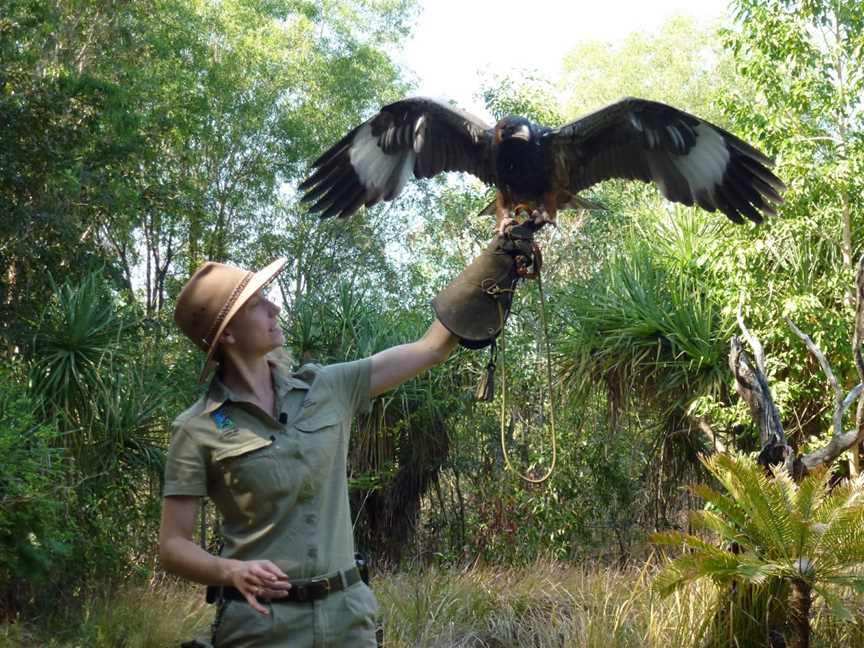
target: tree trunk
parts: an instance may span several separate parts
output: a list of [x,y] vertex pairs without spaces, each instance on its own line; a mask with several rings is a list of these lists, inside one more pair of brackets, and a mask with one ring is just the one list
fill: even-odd
[[[859,382],[864,382],[864,353],[862,353],[862,345],[864,345],[864,256],[862,256],[858,264],[856,279],[857,293],[857,304],[855,322],[852,340],[852,352],[859,378]],[[854,477],[862,471],[862,445],[864,445],[864,398],[858,401],[856,412],[856,428],[858,432],[857,442],[852,450],[852,468],[851,473]]]
[[803,580],[798,579],[792,582],[793,587],[790,604],[790,610],[791,614],[790,623],[793,633],[791,648],[809,648],[810,642],[810,633],[809,618],[811,603],[811,586]]
[[784,430],[766,378],[762,372],[758,362],[754,365],[745,351],[737,336],[733,336],[730,341],[729,365],[735,378],[735,389],[749,407],[753,420],[759,428],[761,450],[758,462],[767,468],[777,464],[786,464],[791,475],[794,456],[792,448],[786,443]]

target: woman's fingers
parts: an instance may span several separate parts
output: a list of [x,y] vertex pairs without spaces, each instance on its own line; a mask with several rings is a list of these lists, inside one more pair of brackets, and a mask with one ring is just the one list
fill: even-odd
[[272,599],[288,597],[290,585],[286,587],[282,587],[278,585],[273,585],[275,586],[266,587],[261,590],[260,596]]
[[250,590],[243,592],[247,602],[251,607],[262,615],[266,616],[270,613],[264,606],[259,603],[256,597],[257,595],[254,591],[260,588],[254,588]]
[[263,561],[260,566],[262,571],[260,582],[262,586],[281,591],[288,590],[291,586],[287,576],[278,566],[268,561]]
[[278,566],[273,563],[269,561],[265,561],[261,564],[267,574],[273,578],[273,580],[282,580],[287,581],[288,577]]
[[267,608],[258,601],[259,597],[265,599],[276,599],[286,597],[291,586],[286,574],[277,566],[269,560],[247,562],[238,580],[240,584],[236,585],[241,591],[249,605],[262,615],[269,615]]

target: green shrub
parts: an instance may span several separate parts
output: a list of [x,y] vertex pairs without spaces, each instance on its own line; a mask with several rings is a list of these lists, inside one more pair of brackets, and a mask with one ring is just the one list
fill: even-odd
[[13,361],[0,365],[0,614],[6,615],[27,603],[48,579],[57,560],[69,554],[74,528],[70,528],[65,509],[64,472],[68,467],[63,450],[57,447],[58,430],[54,427],[38,421],[34,416],[35,406],[29,395],[20,364]]

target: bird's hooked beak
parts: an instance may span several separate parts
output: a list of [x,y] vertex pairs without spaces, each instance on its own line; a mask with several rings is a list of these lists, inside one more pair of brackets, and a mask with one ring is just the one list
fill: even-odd
[[522,124],[510,134],[509,139],[520,139],[526,142],[530,142],[531,134],[530,129],[528,125]]

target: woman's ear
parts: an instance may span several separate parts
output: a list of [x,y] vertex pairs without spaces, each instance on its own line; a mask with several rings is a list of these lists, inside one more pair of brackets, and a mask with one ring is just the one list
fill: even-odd
[[226,327],[223,331],[219,339],[219,344],[224,347],[227,345],[233,345],[236,341],[236,340],[229,328]]

